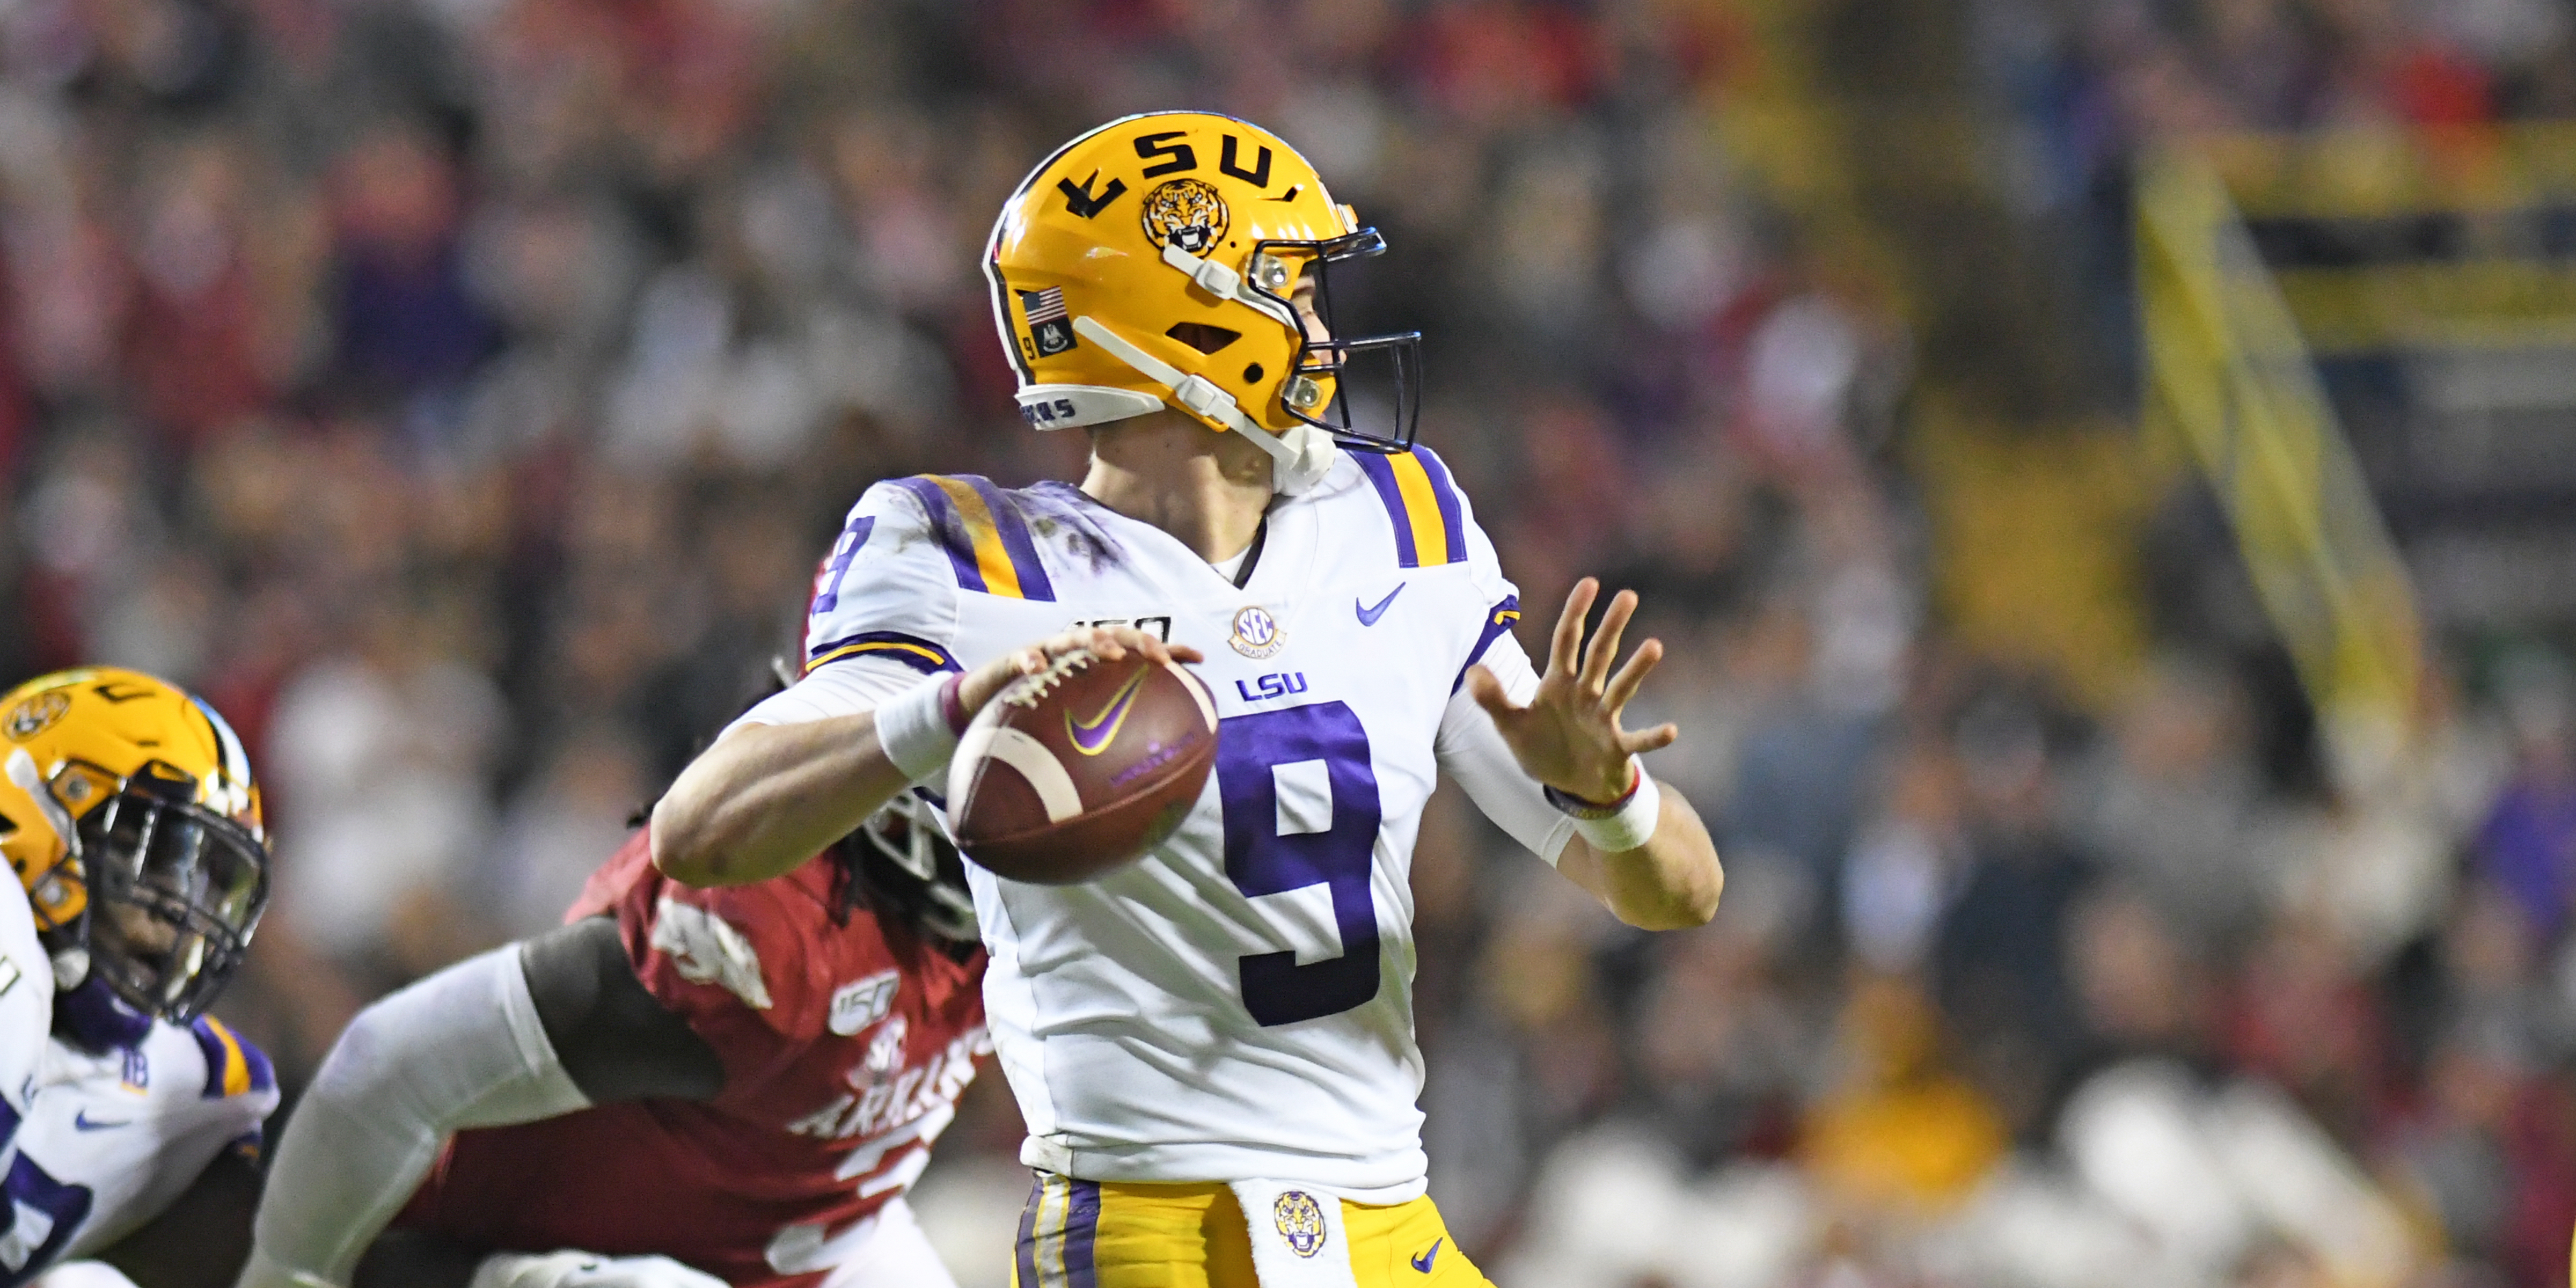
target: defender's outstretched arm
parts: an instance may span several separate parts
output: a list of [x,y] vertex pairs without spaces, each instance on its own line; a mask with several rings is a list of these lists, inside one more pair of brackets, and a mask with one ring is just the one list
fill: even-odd
[[[433,1165],[445,1136],[458,1129],[533,1121],[604,1103],[648,1097],[707,1099],[721,1091],[725,1075],[715,1051],[647,992],[625,957],[614,921],[594,917],[450,967],[367,1008],[342,1034],[286,1128],[259,1208],[254,1247],[239,1288],[295,1288],[347,1284],[363,1253]],[[505,1277],[514,1285],[567,1284],[566,1273],[600,1268],[565,1265],[548,1274],[540,1256]],[[711,1288],[715,1281],[670,1263],[695,1288]]]

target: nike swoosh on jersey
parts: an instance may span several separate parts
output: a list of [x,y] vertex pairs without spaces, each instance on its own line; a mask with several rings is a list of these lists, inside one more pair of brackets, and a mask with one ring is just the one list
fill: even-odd
[[1428,1250],[1411,1258],[1410,1263],[1416,1271],[1428,1275],[1432,1269],[1444,1240],[1436,1239]]
[[1355,597],[1354,604],[1358,619],[1363,626],[1373,626],[1383,615],[1392,602],[1401,592],[1407,583],[1399,583],[1399,585],[1374,606],[1361,606]]
[[1068,737],[1077,751],[1086,755],[1100,755],[1113,742],[1150,669],[1140,665],[1132,676],[1097,714],[1088,720],[1078,720],[1069,709],[1065,714]]
[[132,1120],[94,1121],[87,1118],[85,1109],[76,1111],[74,1123],[76,1130],[86,1132],[105,1130],[127,1126]]

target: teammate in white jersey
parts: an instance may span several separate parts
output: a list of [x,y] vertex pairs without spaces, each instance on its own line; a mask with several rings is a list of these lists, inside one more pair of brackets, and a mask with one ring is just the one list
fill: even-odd
[[[0,881],[0,1178],[5,1178],[14,1162],[17,1135],[27,1112],[48,1039],[54,994],[51,962],[39,939],[31,908],[23,890],[13,881]],[[25,811],[24,793],[0,777],[0,818]]]
[[150,675],[105,668],[55,672],[0,696],[0,847],[17,879],[0,882],[0,1288],[17,1288],[59,1261],[92,1257],[113,1263],[144,1288],[228,1284],[247,1251],[258,1186],[255,1162],[263,1122],[278,1100],[267,1059],[203,1010],[237,966],[267,898],[267,863],[257,790],[239,740],[212,708]]
[[[1587,648],[1584,622],[1598,589],[1587,579],[1566,602],[1541,676],[1510,633],[1519,604],[1466,500],[1436,455],[1411,443],[1415,335],[1343,339],[1330,332],[1325,267],[1384,249],[1298,155],[1267,131],[1218,115],[1168,112],[1120,120],[1076,139],[1035,171],[1005,207],[987,256],[996,315],[1033,426],[1091,428],[1094,456],[1083,483],[1008,491],[976,477],[921,477],[876,485],[858,503],[816,582],[804,681],[756,709],[685,772],[655,812],[655,861],[684,882],[737,883],[782,871],[907,784],[936,785],[965,720],[1008,680],[1073,647],[1197,662],[1223,717],[1216,773],[1186,825],[1144,861],[1085,886],[1042,888],[970,872],[992,964],[985,984],[990,1027],[1030,1131],[1022,1156],[1040,1175],[1019,1235],[1020,1288],[1482,1283],[1424,1197],[1408,862],[1423,806],[1445,768],[1495,822],[1636,926],[1696,926],[1713,915],[1722,879],[1714,847],[1687,803],[1648,780],[1635,758],[1676,731],[1623,731],[1618,715],[1661,655],[1653,640],[1612,669],[1635,597],[1617,596]],[[1395,369],[1394,421],[1375,431],[1352,423],[1341,387],[1352,359],[1376,355]]]

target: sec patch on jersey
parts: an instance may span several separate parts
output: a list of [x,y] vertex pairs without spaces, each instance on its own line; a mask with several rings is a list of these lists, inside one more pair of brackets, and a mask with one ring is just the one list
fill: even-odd
[[1079,650],[1060,658],[1044,672],[1014,681],[969,725],[950,767],[949,818],[960,848],[971,860],[1010,880],[1059,885],[1089,880],[1137,859],[1170,836],[1194,807],[1216,758],[1218,721],[1213,701],[1203,684],[1184,667],[1131,656],[1111,663]]

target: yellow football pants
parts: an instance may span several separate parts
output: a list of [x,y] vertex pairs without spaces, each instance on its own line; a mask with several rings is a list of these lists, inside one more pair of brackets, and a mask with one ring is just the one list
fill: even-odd
[[[1081,1181],[1041,1172],[1019,1226],[1013,1288],[1257,1288],[1247,1222],[1231,1189],[1223,1184],[1149,1184]],[[1389,1207],[1343,1202],[1350,1260],[1359,1288],[1493,1288],[1479,1270],[1453,1246],[1434,1204],[1426,1197]]]

